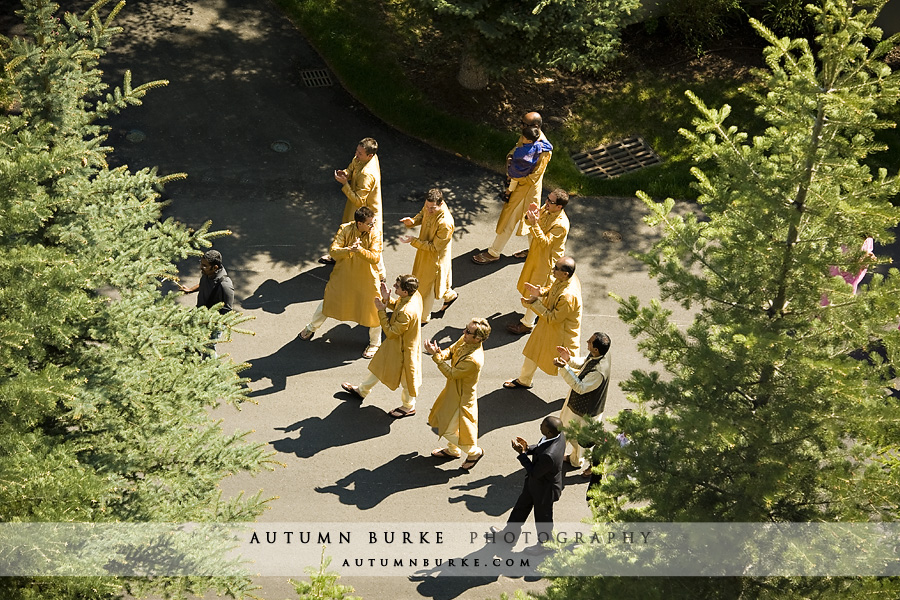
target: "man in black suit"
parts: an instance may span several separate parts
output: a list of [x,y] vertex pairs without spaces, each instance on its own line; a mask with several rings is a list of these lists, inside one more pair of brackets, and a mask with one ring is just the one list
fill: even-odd
[[507,524],[502,531],[492,527],[492,531],[506,541],[512,541],[518,536],[523,524],[533,509],[538,538],[538,543],[525,549],[526,553],[537,554],[546,552],[540,544],[552,538],[553,520],[553,503],[559,499],[563,488],[562,469],[566,444],[565,437],[561,430],[563,425],[558,417],[548,416],[542,422],[540,428],[543,437],[537,444],[529,445],[521,436],[512,440],[512,448],[519,453],[518,458],[526,470],[527,475],[523,489],[509,517]]

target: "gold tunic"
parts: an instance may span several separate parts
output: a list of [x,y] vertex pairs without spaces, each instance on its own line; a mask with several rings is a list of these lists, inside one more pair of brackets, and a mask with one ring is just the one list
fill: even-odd
[[341,188],[347,199],[343,215],[342,222],[346,223],[354,220],[354,214],[357,209],[363,206],[368,206],[373,212],[376,217],[376,228],[381,235],[383,233],[382,220],[382,204],[380,163],[377,155],[373,155],[365,164],[354,157],[347,169],[348,181]]
[[[381,234],[374,229],[361,235],[355,220],[341,225],[330,248],[330,253],[336,262],[324,292],[323,315],[342,321],[351,321],[367,327],[379,326],[378,312],[374,305],[374,298],[380,297],[379,285],[380,281],[377,267],[383,247]],[[351,252],[348,248],[358,239],[362,242],[360,249]]]
[[417,249],[412,272],[419,282],[419,290],[423,295],[427,293],[432,294],[434,298],[441,299],[452,287],[452,237],[454,229],[454,221],[445,202],[440,210],[431,215],[423,208],[413,220],[413,226],[422,225],[418,237],[409,243]]
[[580,325],[582,313],[581,287],[578,278],[573,274],[569,280],[551,279],[552,283],[549,287],[542,288],[542,295],[530,306],[540,317],[523,350],[523,355],[533,361],[547,374],[555,376],[558,370],[552,360],[558,356],[556,346],[564,346],[575,356],[579,347]]
[[516,287],[522,296],[528,297],[523,284],[528,283],[541,287],[548,285],[553,265],[564,256],[566,240],[570,225],[563,209],[553,214],[543,206],[539,213],[538,222],[528,227],[532,236],[528,254]]
[[[541,201],[543,175],[551,158],[552,151],[541,152],[539,160],[533,171],[527,176],[515,179],[517,186],[510,196],[509,200],[501,211],[496,228],[496,233],[502,232],[512,219],[518,223],[515,234],[519,236],[524,235],[526,230],[526,223],[523,218],[526,208],[533,202],[540,205]],[[515,147],[519,147],[528,141],[521,135]],[[542,131],[539,140],[548,141]]]
[[[478,430],[477,385],[484,362],[484,353],[481,344],[466,344],[463,337],[448,348],[431,357],[447,380],[445,387],[436,400],[429,415],[428,424],[436,428],[439,435],[458,432],[460,446],[473,446],[477,444]],[[453,420],[453,416],[458,412],[458,420]]]
[[411,295],[404,298],[391,299],[389,306],[393,311],[389,317],[385,309],[377,312],[386,338],[371,361],[368,368],[384,384],[391,390],[396,390],[403,378],[410,396],[415,397],[421,384],[421,327],[422,299],[417,290]]

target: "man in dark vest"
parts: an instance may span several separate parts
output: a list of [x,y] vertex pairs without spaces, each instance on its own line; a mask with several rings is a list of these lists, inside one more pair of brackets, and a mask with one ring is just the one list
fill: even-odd
[[[611,362],[608,353],[610,346],[610,338],[606,333],[596,332],[587,341],[588,355],[580,359],[572,356],[568,349],[562,346],[556,347],[559,357],[553,360],[555,365],[560,368],[559,373],[571,389],[561,411],[560,419],[567,426],[573,420],[584,426],[591,421],[601,421],[604,412],[608,389]],[[580,468],[585,467],[582,449],[573,437],[566,442],[572,446],[572,452],[566,458],[573,467]],[[581,475],[586,478],[591,477],[591,465],[587,464]]]
[[[233,283],[223,266],[223,261],[221,253],[215,250],[207,250],[203,255],[200,261],[200,268],[202,275],[199,281],[195,286],[189,287],[179,284],[179,289],[185,293],[198,293],[197,307],[211,308],[221,303],[223,305],[217,310],[221,315],[233,310],[234,296],[234,288]],[[213,356],[216,356],[216,341],[223,335],[221,330],[212,331],[210,338],[213,343],[212,348]]]

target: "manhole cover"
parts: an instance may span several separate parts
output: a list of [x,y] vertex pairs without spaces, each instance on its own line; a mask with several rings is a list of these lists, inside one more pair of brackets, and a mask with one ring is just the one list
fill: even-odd
[[581,172],[588,176],[606,179],[615,177],[651,165],[661,163],[661,159],[640,136],[633,136],[626,139],[602,146],[592,150],[572,155],[573,159]]
[[623,239],[619,232],[612,230],[607,230],[602,232],[602,237],[605,241],[612,242],[619,242]]
[[327,70],[323,69],[314,69],[301,71],[301,76],[302,80],[307,87],[325,87],[333,85],[331,78]]
[[128,132],[125,137],[129,141],[133,143],[140,143],[146,139],[145,133],[139,130],[135,129]]
[[287,152],[291,149],[291,145],[288,141],[284,140],[277,140],[271,144],[271,149],[277,152],[282,153]]

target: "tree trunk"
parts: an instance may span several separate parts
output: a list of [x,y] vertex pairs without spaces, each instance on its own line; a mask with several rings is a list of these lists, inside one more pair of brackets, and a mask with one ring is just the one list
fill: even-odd
[[489,84],[489,77],[485,69],[474,55],[474,54],[468,51],[464,51],[461,57],[459,70],[457,78],[460,85],[465,89],[474,90],[484,89]]

